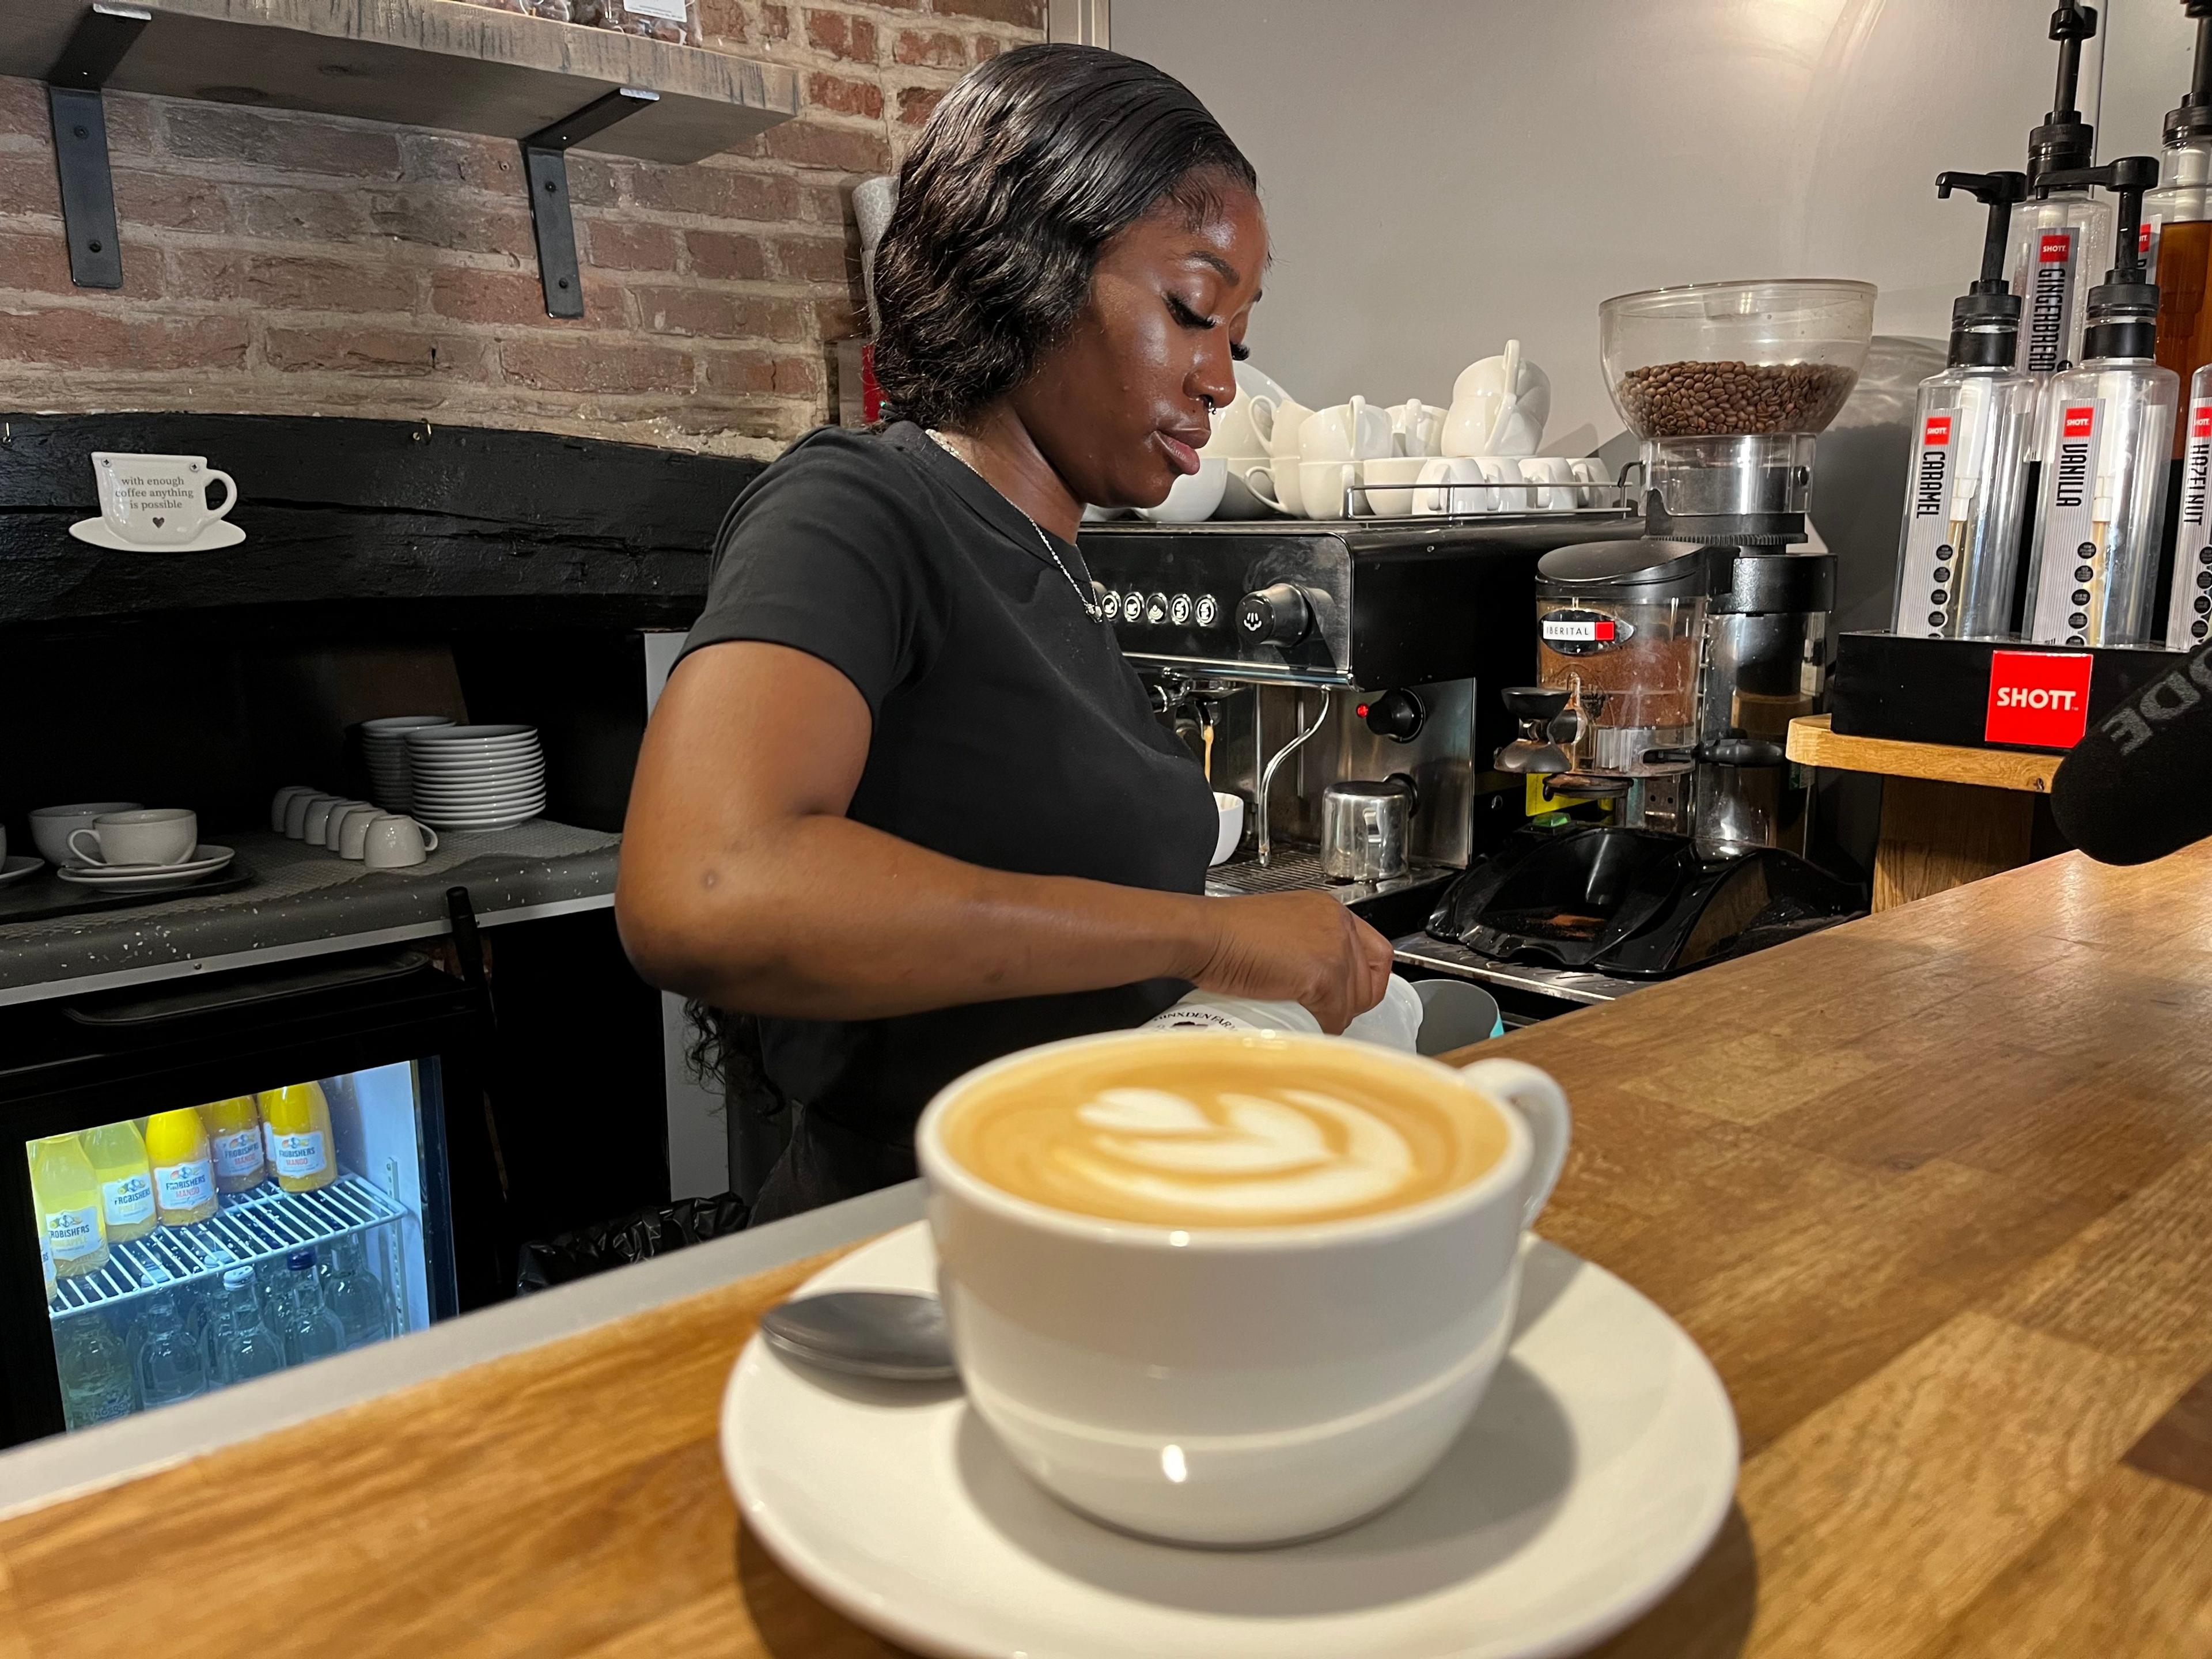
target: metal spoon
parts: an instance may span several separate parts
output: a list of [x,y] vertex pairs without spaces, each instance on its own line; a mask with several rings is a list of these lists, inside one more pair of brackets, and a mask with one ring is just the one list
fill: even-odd
[[770,1345],[798,1359],[830,1370],[874,1378],[920,1382],[949,1380],[957,1376],[941,1303],[926,1294],[877,1291],[854,1291],[818,1294],[776,1305],[761,1316],[759,1329]]

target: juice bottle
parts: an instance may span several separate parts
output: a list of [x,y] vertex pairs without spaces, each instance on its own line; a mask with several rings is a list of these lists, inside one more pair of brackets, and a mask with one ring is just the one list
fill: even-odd
[[127,1242],[150,1234],[156,1225],[155,1202],[150,1164],[145,1146],[134,1123],[127,1120],[88,1130],[79,1138],[101,1188],[105,1225],[110,1243]]
[[58,1279],[96,1273],[110,1262],[100,1186],[92,1166],[75,1135],[60,1135],[40,1139],[30,1151],[31,1177],[35,1206]]
[[217,1200],[210,1146],[205,1127],[197,1109],[187,1107],[155,1114],[148,1121],[144,1139],[153,1170],[158,1218],[163,1225],[176,1226],[207,1219],[216,1212]]
[[263,1124],[253,1097],[241,1096],[204,1105],[199,1109],[209,1134],[216,1183],[220,1192],[240,1193],[252,1190],[266,1178]]
[[259,1094],[259,1104],[268,1128],[270,1156],[280,1188],[288,1192],[304,1193],[329,1185],[337,1173],[328,1103],[318,1082],[307,1081]]

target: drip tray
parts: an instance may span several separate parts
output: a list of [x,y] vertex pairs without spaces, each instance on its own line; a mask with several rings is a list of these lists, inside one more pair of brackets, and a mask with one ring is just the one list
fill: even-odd
[[1263,866],[1255,857],[1239,857],[1207,871],[1206,891],[1209,896],[1237,896],[1304,890],[1326,890],[1389,936],[1416,927],[1426,918],[1443,885],[1462,872],[1449,865],[1412,863],[1406,876],[1374,882],[1335,882],[1326,878],[1317,850],[1309,846],[1279,843],[1270,862]]

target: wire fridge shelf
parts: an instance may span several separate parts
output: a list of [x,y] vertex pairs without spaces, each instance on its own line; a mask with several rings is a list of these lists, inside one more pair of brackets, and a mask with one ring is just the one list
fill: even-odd
[[[110,1263],[95,1273],[60,1279],[49,1317],[58,1320],[89,1309],[112,1307],[149,1292],[148,1268],[159,1266],[175,1285],[213,1279],[232,1265],[254,1266],[300,1248],[359,1233],[401,1219],[409,1212],[389,1195],[358,1175],[346,1173],[325,1188],[307,1194],[286,1192],[271,1181],[245,1194],[222,1195],[217,1213],[206,1220],[179,1227],[161,1226],[142,1238],[110,1245]],[[219,1247],[236,1261],[211,1263],[210,1255]]]

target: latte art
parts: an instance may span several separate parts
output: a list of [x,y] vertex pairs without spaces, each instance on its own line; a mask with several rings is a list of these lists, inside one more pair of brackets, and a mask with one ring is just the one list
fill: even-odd
[[1046,1205],[1104,1218],[1205,1227],[1273,1225],[1352,1217],[1418,1203],[1479,1178],[1504,1153],[1508,1133],[1501,1115],[1477,1094],[1449,1080],[1377,1060],[1356,1048],[1325,1054],[1242,1036],[1174,1032],[1134,1052],[1127,1045],[1046,1055],[979,1084],[944,1126],[946,1148],[963,1167],[1005,1190]]

